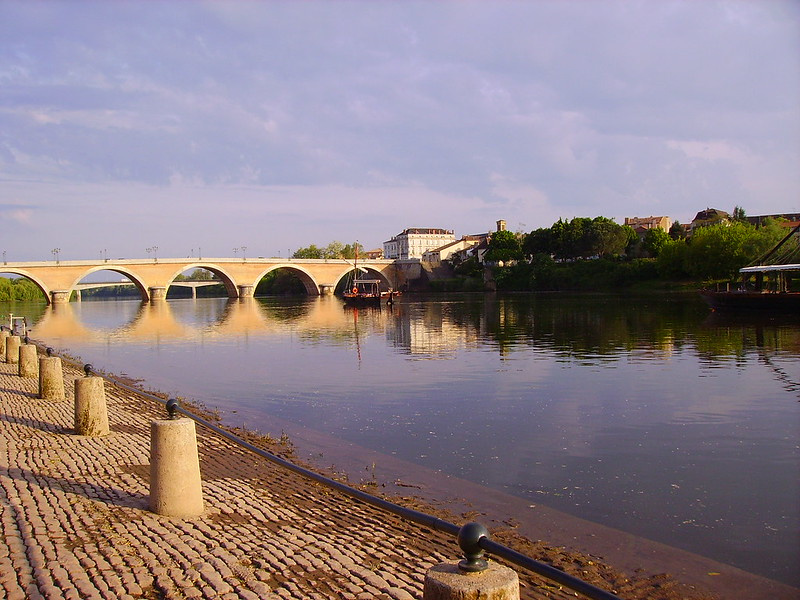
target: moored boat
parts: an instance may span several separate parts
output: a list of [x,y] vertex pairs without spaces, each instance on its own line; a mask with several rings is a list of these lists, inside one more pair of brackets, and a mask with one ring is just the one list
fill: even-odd
[[800,254],[800,225],[798,225],[780,242],[755,264],[739,269],[742,276],[741,283],[737,289],[713,290],[701,290],[700,295],[714,310],[768,310],[784,312],[792,311],[796,314],[800,314]]
[[355,275],[350,285],[342,294],[345,304],[353,306],[380,305],[381,301],[386,301],[387,304],[393,304],[395,299],[401,293],[390,288],[386,290],[381,289],[382,280],[378,279],[371,279],[359,278],[359,271],[367,272],[367,270],[358,267],[358,243],[356,243],[356,249],[355,260],[353,264]]
[[744,290],[718,291],[712,290],[701,290],[700,294],[713,310],[756,310],[795,311],[800,315],[800,292],[779,292]]
[[353,283],[351,288],[343,293],[343,297],[346,304],[351,305],[379,305],[383,297],[380,288],[380,280],[374,279],[354,279]]

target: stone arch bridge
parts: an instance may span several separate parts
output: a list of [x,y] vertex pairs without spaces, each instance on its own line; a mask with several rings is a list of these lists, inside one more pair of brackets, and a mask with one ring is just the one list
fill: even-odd
[[[293,272],[302,282],[309,295],[332,294],[339,282],[354,270],[353,262],[342,259],[292,259],[266,258],[160,259],[134,259],[69,261],[7,262],[0,265],[0,273],[13,274],[27,278],[37,285],[50,303],[66,303],[81,281],[93,273],[100,271],[112,271],[127,277],[139,290],[144,301],[165,300],[168,289],[178,275],[190,269],[201,268],[214,273],[225,287],[230,298],[252,297],[257,284],[268,273],[277,269],[286,269]],[[410,279],[420,277],[420,262],[412,260],[402,261],[378,259],[358,262],[359,271],[363,269],[362,275],[381,280],[385,288],[401,289]]]

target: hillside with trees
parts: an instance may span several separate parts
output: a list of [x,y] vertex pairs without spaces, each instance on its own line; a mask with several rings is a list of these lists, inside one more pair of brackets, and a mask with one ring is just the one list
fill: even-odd
[[[739,269],[755,261],[783,238],[788,230],[776,219],[766,219],[759,227],[746,221],[743,210],[736,207],[733,220],[709,219],[707,224],[696,228],[691,236],[686,236],[682,227],[672,227],[668,233],[662,229],[649,229],[642,238],[629,226],[620,225],[605,217],[561,219],[548,228],[540,228],[525,234],[504,231],[493,234],[484,258],[497,290],[533,291],[582,290],[606,290],[641,285],[653,287],[703,285],[715,281],[737,279]],[[456,265],[456,273],[461,279],[461,285],[451,281],[447,289],[475,289],[478,277],[485,275],[475,260]]]

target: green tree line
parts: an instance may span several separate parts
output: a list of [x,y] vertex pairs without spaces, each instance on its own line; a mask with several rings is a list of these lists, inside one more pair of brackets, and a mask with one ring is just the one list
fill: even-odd
[[351,244],[344,244],[338,241],[332,241],[327,246],[320,248],[313,244],[307,247],[298,249],[293,253],[292,258],[303,259],[354,259],[357,251],[360,256],[364,253],[363,247],[359,243]]
[[[767,219],[759,228],[747,222],[738,206],[733,221],[720,221],[696,228],[691,236],[685,236],[682,227],[672,227],[669,233],[661,229],[650,229],[641,240],[631,227],[618,224],[606,217],[561,219],[548,228],[537,229],[525,235],[505,231],[492,234],[485,259],[492,267],[497,289],[523,290],[609,289],[623,287],[650,281],[673,282],[704,282],[737,278],[739,269],[755,261],[781,240],[788,233],[778,220]],[[456,265],[455,271],[462,281],[454,286],[474,290],[478,279],[483,277],[483,268],[474,260]]]
[[5,278],[0,278],[0,301],[17,301],[40,300],[44,300],[44,295],[38,287],[30,280],[23,278],[17,278],[13,279]]

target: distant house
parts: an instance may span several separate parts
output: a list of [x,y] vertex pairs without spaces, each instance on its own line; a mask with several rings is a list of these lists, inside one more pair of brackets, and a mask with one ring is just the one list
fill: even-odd
[[422,262],[428,262],[432,264],[437,264],[450,259],[457,255],[466,254],[468,250],[472,249],[488,239],[489,234],[478,234],[476,235],[467,235],[458,240],[456,240],[438,248],[429,250],[423,253],[422,258]]
[[777,214],[754,216],[753,217],[749,216],[745,217],[748,222],[758,227],[760,227],[766,219],[780,219],[784,221],[783,225],[790,228],[795,227],[800,223],[800,213],[787,213],[785,214]]
[[[494,232],[489,232],[484,234],[479,234],[464,236],[460,242],[463,241],[463,247],[455,249],[449,254],[448,258],[452,261],[463,262],[473,257],[477,259],[478,263],[484,264],[484,257],[489,248],[489,242]],[[496,232],[506,231],[506,221],[501,219],[496,222]]]
[[397,259],[422,258],[424,252],[444,246],[455,241],[454,230],[434,228],[409,228],[383,243],[383,256],[388,259]]
[[668,233],[673,222],[668,217],[664,216],[652,216],[648,217],[626,217],[624,220],[624,225],[631,226],[642,240],[649,229],[661,229]]
[[627,225],[635,229],[642,228],[646,230],[658,228],[668,232],[673,222],[667,216],[651,216],[649,217],[626,217],[624,221],[624,225]]
[[383,249],[379,248],[363,252],[366,259],[372,260],[379,259],[383,258]]
[[730,222],[731,218],[730,214],[718,209],[708,208],[697,213],[690,225],[690,231],[693,231],[697,228],[714,224]]

